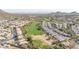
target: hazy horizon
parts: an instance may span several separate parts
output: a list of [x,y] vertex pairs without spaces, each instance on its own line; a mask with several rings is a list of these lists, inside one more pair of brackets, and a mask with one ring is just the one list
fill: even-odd
[[61,12],[65,12],[69,13],[75,11],[79,13],[78,11],[70,9],[1,9],[7,12],[14,13],[48,13],[60,11]]

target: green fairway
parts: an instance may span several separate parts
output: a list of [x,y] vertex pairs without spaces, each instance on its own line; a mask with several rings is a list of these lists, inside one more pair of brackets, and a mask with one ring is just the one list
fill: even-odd
[[39,35],[43,34],[42,27],[41,29],[40,22],[36,22],[34,21],[29,24],[23,27],[23,32],[28,35]]
[[41,47],[42,45],[42,41],[38,40],[32,40],[32,44],[37,47]]
[[52,47],[48,45],[44,45],[42,41],[38,40],[32,40],[32,44],[37,47],[40,48],[44,49],[48,49]]

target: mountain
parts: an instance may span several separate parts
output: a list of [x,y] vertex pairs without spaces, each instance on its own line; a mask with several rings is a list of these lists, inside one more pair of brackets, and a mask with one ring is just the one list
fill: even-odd
[[5,11],[0,9],[0,19],[2,19],[3,17],[3,19],[8,16],[11,15],[7,12],[5,12]]
[[57,15],[55,16],[79,16],[79,13],[78,13],[74,11],[70,13],[63,12],[57,11],[59,12],[52,12],[51,15],[53,16]]

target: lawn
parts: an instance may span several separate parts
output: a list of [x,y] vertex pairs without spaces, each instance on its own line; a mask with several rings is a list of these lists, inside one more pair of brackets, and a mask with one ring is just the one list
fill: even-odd
[[40,22],[36,22],[34,21],[29,24],[23,27],[23,32],[28,35],[39,35],[43,34],[42,27],[41,29]]

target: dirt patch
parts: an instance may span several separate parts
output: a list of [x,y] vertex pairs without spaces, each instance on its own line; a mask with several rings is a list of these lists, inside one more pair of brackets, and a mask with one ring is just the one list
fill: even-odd
[[45,40],[49,38],[49,37],[44,34],[42,35],[32,35],[32,39],[35,40],[41,40],[44,44],[49,45],[51,45],[51,43],[49,40]]

